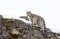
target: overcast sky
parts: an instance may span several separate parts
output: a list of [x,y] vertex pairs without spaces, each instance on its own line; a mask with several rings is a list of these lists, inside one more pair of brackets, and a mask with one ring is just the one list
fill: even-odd
[[60,0],[0,0],[0,14],[3,15],[4,18],[13,18],[11,17],[15,18],[19,18],[19,16],[27,15],[26,14],[27,11],[31,11],[33,13],[41,16],[45,19],[46,25],[46,27],[51,29],[52,31],[58,33],[56,32],[60,32]]

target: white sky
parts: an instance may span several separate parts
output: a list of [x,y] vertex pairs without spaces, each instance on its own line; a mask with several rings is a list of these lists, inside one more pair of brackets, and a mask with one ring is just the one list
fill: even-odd
[[5,17],[8,18],[12,18],[10,17],[17,18],[20,16],[26,15],[26,11],[33,11],[31,12],[41,16],[45,19],[46,23],[46,26],[52,30],[52,31],[58,33],[56,32],[60,32],[60,0],[0,0],[0,14],[2,14],[5,19]]

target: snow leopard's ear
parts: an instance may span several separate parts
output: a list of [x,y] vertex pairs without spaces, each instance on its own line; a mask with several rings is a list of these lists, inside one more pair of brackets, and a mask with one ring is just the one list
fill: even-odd
[[31,11],[27,11],[27,16],[30,16],[32,14]]

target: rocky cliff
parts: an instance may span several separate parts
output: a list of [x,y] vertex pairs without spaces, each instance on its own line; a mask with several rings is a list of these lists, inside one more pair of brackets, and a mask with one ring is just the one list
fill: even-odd
[[[38,27],[27,24],[20,20],[16,19],[3,18],[2,14],[1,16],[0,14],[0,39],[56,39],[60,39],[60,38],[57,37],[59,36],[55,33],[51,33],[52,36],[50,37],[44,37],[43,33],[42,35],[42,30],[41,32],[39,27]],[[46,31],[45,34],[47,36],[46,34],[50,33]]]

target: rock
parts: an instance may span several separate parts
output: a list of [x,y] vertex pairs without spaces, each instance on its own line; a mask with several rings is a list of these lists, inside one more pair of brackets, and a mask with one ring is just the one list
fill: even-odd
[[3,17],[4,16],[0,15],[0,19],[3,19]]
[[[13,19],[13,20],[8,18],[3,18],[3,20],[1,20],[2,18],[1,18],[2,16],[0,16],[0,31],[1,33],[5,33],[5,34],[0,34],[0,39],[60,39],[60,38],[57,38],[58,36],[57,34],[55,34],[48,29],[47,28],[44,30],[45,32],[42,32],[40,31],[40,27],[36,26],[29,25],[25,23],[23,21],[17,19]],[[44,36],[42,33],[44,33],[46,35],[46,38]],[[2,36],[2,35],[4,35]],[[5,35],[7,35],[5,36]],[[12,29],[13,29],[13,30]],[[11,30],[12,30],[12,31]],[[52,35],[52,36],[51,36]],[[7,37],[6,37],[7,36]]]

